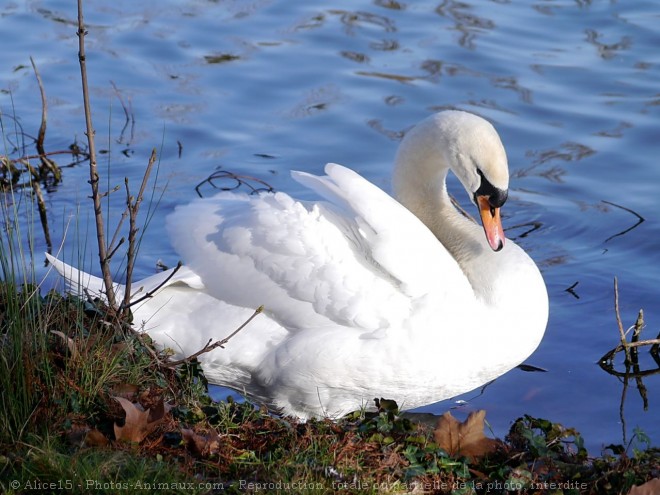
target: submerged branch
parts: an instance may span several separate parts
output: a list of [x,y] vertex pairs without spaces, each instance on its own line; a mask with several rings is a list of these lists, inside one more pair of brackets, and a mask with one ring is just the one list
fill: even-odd
[[620,337],[620,345],[625,352],[626,356],[626,363],[630,363],[630,354],[627,345],[626,335],[624,331],[622,321],[620,316],[619,307],[618,281],[615,276],[614,281],[614,304],[615,314],[618,326]]
[[[644,326],[643,310],[640,310],[634,325],[625,332],[619,310],[619,299],[617,278],[615,276],[614,283],[614,306],[619,335],[620,343],[601,357],[598,362],[602,369],[611,374],[616,376],[629,377],[641,377],[660,373],[660,359],[658,359],[658,350],[660,347],[660,334],[654,339],[639,340]],[[639,349],[646,346],[650,346],[650,353],[658,366],[657,369],[642,370],[639,364]],[[625,372],[616,371],[614,368],[614,358],[620,352],[624,352],[625,356],[624,360]],[[629,342],[625,336],[632,331],[632,335]]]
[[621,236],[631,231],[637,227],[646,220],[646,219],[632,209],[617,204],[606,200],[601,200],[602,202],[623,210],[628,212],[635,216],[638,219],[636,223],[630,227],[609,237],[604,241],[605,243],[619,236]]
[[48,223],[47,209],[46,208],[45,202],[39,182],[33,179],[31,181],[32,188],[34,193],[37,198],[37,202],[40,220],[41,222],[48,253],[52,253],[52,243]]
[[42,112],[41,123],[36,142],[36,148],[42,165],[41,169],[42,171],[41,176],[45,176],[44,170],[52,173],[58,183],[61,179],[61,173],[57,165],[53,161],[49,159],[45,151],[44,144],[47,125],[47,116],[48,112],[47,101],[43,84],[35,63],[32,57],[29,57],[37,80],[42,102]]
[[[215,189],[222,191],[232,191],[244,186],[250,190],[250,194],[256,194],[262,192],[274,192],[274,188],[266,182],[260,179],[251,176],[236,174],[224,170],[220,170],[215,172],[198,184],[195,188],[198,195],[203,198],[200,188],[206,184]],[[220,185],[215,183],[223,181],[227,184]],[[252,184],[254,181],[255,185]]]

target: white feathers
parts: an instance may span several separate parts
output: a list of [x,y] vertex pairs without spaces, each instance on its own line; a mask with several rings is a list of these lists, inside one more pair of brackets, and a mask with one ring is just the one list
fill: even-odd
[[[443,181],[450,168],[461,178],[471,196],[478,185],[478,169],[502,188],[508,187],[507,159],[495,130],[482,119],[459,112],[441,112],[421,123],[401,144],[394,173],[400,203],[356,173],[337,164],[327,164],[325,177],[295,171],[292,178],[321,196],[318,202],[297,201],[285,193],[251,195],[224,193],[179,207],[166,221],[172,243],[186,265],[150,298],[134,308],[134,320],[158,342],[184,356],[198,351],[210,339],[224,339],[262,304],[266,309],[224,347],[199,357],[209,382],[233,388],[284,413],[301,417],[338,416],[372,403],[374,396],[392,398],[406,409],[435,402],[480,386],[519,364],[536,348],[545,330],[548,308],[546,288],[534,262],[510,240],[499,254],[491,251],[480,228],[462,217],[450,204]],[[101,280],[50,259],[72,289],[79,292],[82,286],[101,292]],[[151,291],[166,279],[167,272],[133,284]]]

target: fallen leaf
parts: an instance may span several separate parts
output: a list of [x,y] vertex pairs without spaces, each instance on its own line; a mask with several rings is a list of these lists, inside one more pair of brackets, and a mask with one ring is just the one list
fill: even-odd
[[87,425],[74,423],[71,427],[67,433],[67,439],[71,445],[75,445],[79,447],[83,445],[84,441],[86,435],[90,429]]
[[133,403],[122,397],[112,397],[118,401],[126,413],[126,417],[124,426],[118,426],[115,422],[114,429],[116,439],[131,442],[139,443],[151,433],[165,418],[171,407],[161,401],[156,407],[145,411],[139,403]]
[[379,412],[392,412],[395,414],[397,414],[399,410],[398,404],[394,400],[382,398],[374,398],[375,404]]
[[220,445],[220,437],[216,432],[208,435],[201,435],[196,433],[190,429],[182,429],[181,431],[183,439],[185,440],[186,444],[191,451],[196,454],[203,457],[207,457],[210,455],[218,452]]
[[121,383],[121,384],[114,385],[110,391],[113,396],[117,397],[121,397],[127,399],[132,399],[136,397],[139,390],[139,388],[137,385],[128,383]]
[[641,485],[632,487],[628,495],[656,495],[660,494],[660,478],[654,478]]
[[88,447],[98,447],[108,445],[109,441],[99,430],[95,429],[91,429],[86,433],[84,441],[84,445]]
[[465,422],[461,423],[448,412],[444,413],[438,420],[434,433],[435,440],[439,447],[445,450],[452,457],[463,456],[473,459],[494,452],[499,444],[498,440],[487,438],[484,434],[484,421],[486,410],[481,410],[470,413]]

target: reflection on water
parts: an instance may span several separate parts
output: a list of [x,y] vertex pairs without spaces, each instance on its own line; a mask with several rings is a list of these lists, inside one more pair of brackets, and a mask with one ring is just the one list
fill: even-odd
[[457,2],[449,0],[443,2],[435,8],[435,12],[441,16],[451,20],[455,23],[452,29],[458,31],[460,34],[458,42],[461,46],[468,48],[475,48],[474,41],[477,35],[484,30],[495,28],[495,24],[492,20],[474,15],[472,6],[464,2]]
[[[622,384],[622,388],[619,411],[622,431],[623,445],[627,445],[628,431],[626,423],[625,407],[628,389],[631,380],[634,380],[635,387],[642,402],[643,411],[649,411],[648,390],[643,380],[660,374],[660,332],[655,339],[642,339],[642,333],[645,327],[643,310],[640,310],[634,325],[625,332],[619,311],[619,296],[617,279],[614,278],[614,304],[620,338],[619,344],[599,358],[599,365],[604,371],[618,379]],[[623,366],[618,366],[615,360],[623,354]],[[648,350],[648,360],[645,355]]]
[[[88,60],[96,125],[108,189],[123,182],[125,176],[137,182],[154,146],[160,154],[160,188],[168,187],[144,241],[139,275],[148,275],[159,257],[172,266],[177,259],[166,239],[162,219],[177,205],[196,197],[195,186],[213,173],[228,171],[254,177],[294,194],[305,194],[287,175],[292,168],[318,173],[327,161],[349,165],[383,188],[389,188],[389,169],[397,143],[410,126],[433,111],[448,108],[468,109],[492,121],[501,133],[511,165],[511,195],[503,213],[507,235],[523,246],[541,266],[551,297],[551,318],[545,339],[528,363],[549,370],[545,373],[510,372],[477,396],[460,397],[462,410],[485,408],[496,433],[503,434],[512,420],[526,413],[577,427],[593,448],[621,441],[620,384],[595,365],[617,334],[611,299],[611,280],[617,275],[625,300],[620,313],[633,316],[644,307],[650,333],[660,328],[657,282],[660,277],[660,224],[657,218],[658,144],[660,57],[660,7],[654,2],[514,2],[485,0],[400,2],[359,0],[344,8],[326,2],[228,2],[149,0],[142,2],[88,0],[86,4],[89,28]],[[75,14],[68,2],[32,0],[0,6],[0,28],[13,49],[0,51],[0,110],[5,133],[5,149],[15,158],[33,153],[30,137],[38,132],[41,102],[28,58],[32,54],[40,70],[50,107],[46,149],[63,150],[83,136]],[[71,217],[84,224],[75,207],[87,199],[87,171],[74,163],[60,184],[46,194],[52,234],[58,244]],[[642,428],[657,443],[660,433],[657,416],[658,375],[643,377],[647,401],[631,393],[626,394],[625,425]],[[110,198],[110,214],[119,215],[123,209],[121,198]],[[437,413],[456,403],[447,402],[424,408]],[[456,183],[449,190],[471,211]],[[70,253],[80,243],[68,236],[63,248]],[[35,240],[35,251],[44,250],[41,240]]]

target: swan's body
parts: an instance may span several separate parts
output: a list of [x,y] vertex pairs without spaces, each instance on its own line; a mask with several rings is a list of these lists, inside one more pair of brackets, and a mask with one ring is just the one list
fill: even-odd
[[[508,191],[508,170],[505,152],[495,129],[484,120],[466,112],[448,111],[431,116],[409,132],[401,144],[395,164],[394,189],[400,203],[351,170],[330,163],[323,177],[293,171],[293,178],[325,199],[318,202],[297,201],[284,193],[253,196],[225,193],[177,208],[167,221],[174,247],[187,264],[151,298],[133,307],[134,319],[158,343],[184,356],[198,351],[209,341],[225,338],[263,304],[266,309],[224,347],[199,356],[209,382],[232,388],[287,415],[336,417],[371,404],[376,396],[394,399],[406,409],[442,400],[478,387],[518,365],[536,349],[545,330],[548,314],[547,292],[539,270],[527,254],[511,241],[505,242],[498,213]],[[451,168],[480,207],[486,233],[452,207],[445,186],[445,176]],[[52,259],[73,290],[102,291],[101,281]],[[137,297],[158,286],[168,276],[167,271],[134,284],[134,288],[144,287]]]

